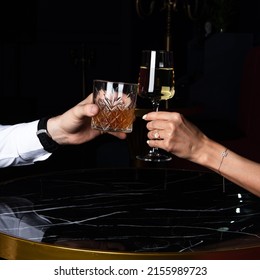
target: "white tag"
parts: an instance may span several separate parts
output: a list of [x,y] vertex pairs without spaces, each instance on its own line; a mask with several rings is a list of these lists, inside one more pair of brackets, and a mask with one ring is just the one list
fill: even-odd
[[154,91],[154,87],[155,71],[156,55],[156,51],[151,51],[150,69],[149,77],[149,81],[148,92],[152,92]]

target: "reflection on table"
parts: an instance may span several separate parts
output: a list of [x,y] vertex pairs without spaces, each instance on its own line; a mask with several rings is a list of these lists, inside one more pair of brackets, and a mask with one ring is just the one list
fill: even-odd
[[1,198],[0,209],[0,257],[10,259],[125,259],[160,258],[185,259],[244,258],[251,259],[260,257],[260,202],[258,198],[226,180],[224,187],[222,178],[218,175],[210,172],[203,172],[167,169],[131,169],[95,169],[67,171],[24,178],[5,182],[0,185],[0,194]]

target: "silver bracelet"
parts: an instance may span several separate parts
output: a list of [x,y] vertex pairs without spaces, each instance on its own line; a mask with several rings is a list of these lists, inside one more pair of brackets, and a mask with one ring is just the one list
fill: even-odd
[[221,175],[222,175],[220,171],[222,164],[224,160],[224,158],[226,158],[228,154],[228,149],[226,148],[221,154],[221,161],[218,169],[218,173]]

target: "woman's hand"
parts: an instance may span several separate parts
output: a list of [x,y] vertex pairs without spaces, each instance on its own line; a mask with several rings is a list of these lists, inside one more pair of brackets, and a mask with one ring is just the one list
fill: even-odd
[[143,117],[144,120],[148,121],[147,125],[148,133],[148,146],[153,147],[160,148],[177,156],[183,158],[196,162],[201,154],[201,150],[205,142],[208,138],[195,126],[184,118],[181,114],[173,112],[165,112],[161,111],[159,112],[152,112],[145,115]]

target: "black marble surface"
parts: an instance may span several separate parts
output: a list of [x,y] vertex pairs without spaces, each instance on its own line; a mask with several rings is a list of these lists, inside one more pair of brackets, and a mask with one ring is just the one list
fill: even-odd
[[252,247],[260,247],[260,199],[226,180],[223,187],[223,178],[216,173],[166,169],[138,169],[98,169],[76,170],[52,173],[6,181],[0,184],[0,232],[29,240],[60,245],[75,248],[107,250],[125,252],[186,252],[211,251]]

